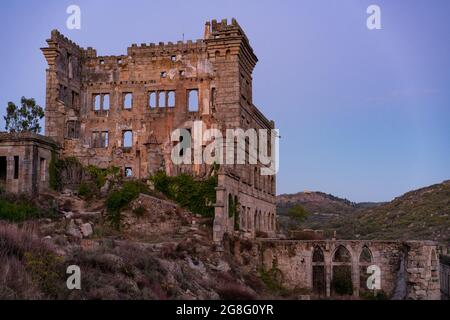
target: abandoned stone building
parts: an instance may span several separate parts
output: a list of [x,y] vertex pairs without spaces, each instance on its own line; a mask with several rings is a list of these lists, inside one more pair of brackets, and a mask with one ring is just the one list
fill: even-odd
[[[207,129],[213,128],[222,131],[231,128],[274,130],[274,122],[267,119],[252,102],[252,75],[257,59],[244,32],[234,18],[229,25],[227,20],[207,22],[204,29],[204,39],[186,42],[132,45],[123,56],[98,56],[94,48],[83,49],[56,31],[52,31],[48,44],[42,51],[48,63],[45,113],[46,123],[46,134],[62,146],[61,157],[75,156],[85,165],[91,164],[104,168],[112,165],[120,168],[126,177],[144,178],[162,169],[170,175],[188,172],[200,177],[209,174],[211,167],[205,164],[175,165],[170,158],[174,143],[170,136],[175,129],[184,128],[191,132],[194,121],[201,121]],[[252,239],[259,232],[268,236],[274,236],[276,232],[275,177],[260,174],[262,163],[252,165],[220,165],[215,208],[214,239],[220,241],[225,233],[237,231]],[[231,203],[238,206],[237,210],[231,210]]]
[[20,194],[20,193],[31,194],[35,194],[49,190],[49,176],[48,167],[52,156],[52,152],[59,153],[59,147],[53,140],[46,137],[28,132],[21,133],[0,133],[0,188],[6,192]]
[[297,288],[308,289],[320,297],[327,297],[339,295],[338,289],[342,290],[342,278],[347,279],[346,295],[361,296],[370,291],[367,285],[369,275],[368,271],[369,266],[377,266],[379,270],[378,292],[382,291],[391,299],[437,300],[441,298],[438,250],[436,243],[429,241],[387,241],[341,240],[284,240],[260,239],[255,241],[250,250],[248,245],[242,246],[237,241],[234,250],[236,258],[252,269],[277,270],[277,277],[285,287],[293,289]]

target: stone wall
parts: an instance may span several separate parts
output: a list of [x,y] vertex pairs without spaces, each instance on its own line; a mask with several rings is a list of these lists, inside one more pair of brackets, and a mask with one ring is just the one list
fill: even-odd
[[59,147],[55,142],[48,138],[35,134],[26,132],[24,133],[0,133],[0,183],[6,192],[20,194],[27,194],[31,195],[48,190],[50,178],[49,173],[49,167],[51,160],[53,150],[57,155],[59,152]]
[[394,241],[346,241],[332,240],[312,241],[290,240],[258,240],[250,246],[240,241],[234,242],[233,249],[235,256],[244,264],[255,270],[275,271],[279,273],[282,285],[290,289],[309,289],[315,298],[337,296],[333,283],[334,273],[340,270],[348,270],[352,288],[352,295],[358,297],[369,291],[367,287],[368,267],[374,265],[379,267],[381,272],[380,283],[382,291],[389,297],[395,299],[439,299],[440,295],[439,268],[436,252],[436,246],[433,242],[419,241],[398,242]]
[[[91,164],[104,168],[112,165],[120,168],[125,175],[137,178],[145,178],[159,170],[163,170],[170,175],[186,172],[202,178],[210,172],[211,167],[204,164],[175,165],[170,157],[174,146],[171,135],[174,130],[183,128],[193,133],[194,121],[201,121],[205,129],[218,129],[225,137],[226,129],[274,129],[274,122],[267,119],[253,103],[252,90],[252,75],[257,59],[247,37],[235,19],[229,23],[225,20],[218,22],[214,20],[205,24],[203,39],[185,42],[131,45],[126,54],[115,56],[98,56],[94,48],[83,49],[55,30],[47,41],[48,47],[41,48],[48,63],[46,97],[46,134],[63,145],[62,156],[75,156],[85,165]],[[233,223],[222,214],[227,210],[227,200],[229,196],[237,197],[242,205],[242,232],[255,236],[257,228],[269,234],[275,232],[275,177],[260,176],[262,163],[248,165],[223,165],[221,182],[218,187],[218,198],[215,240],[220,242],[225,232],[233,231]]]
[[440,269],[441,289],[441,298],[444,300],[450,300],[450,258],[448,257],[447,256],[446,261],[442,261],[440,264]]

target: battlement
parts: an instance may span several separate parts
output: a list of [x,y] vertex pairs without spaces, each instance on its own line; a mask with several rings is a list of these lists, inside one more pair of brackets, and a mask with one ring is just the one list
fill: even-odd
[[85,50],[77,44],[65,36],[56,29],[55,29],[51,31],[51,38],[47,41],[51,46],[51,43],[56,43],[60,45],[62,45],[72,50],[77,51],[81,53],[83,53]]
[[186,51],[201,51],[206,48],[205,43],[203,39],[199,39],[195,41],[189,40],[185,41],[179,41],[175,43],[171,42],[163,43],[165,42],[159,42],[158,44],[152,43],[143,43],[139,45],[133,43],[127,50],[128,55],[149,54],[156,56],[160,56],[169,54],[174,53],[182,53]]
[[[207,22],[204,29],[209,28],[210,30],[210,34],[212,38],[218,38],[229,37],[240,36],[244,38],[248,43],[248,39],[243,30],[235,18],[232,18],[231,23],[232,24],[228,24],[228,19],[223,19],[219,22],[215,19],[212,20],[211,23]],[[205,32],[206,35],[206,29]]]

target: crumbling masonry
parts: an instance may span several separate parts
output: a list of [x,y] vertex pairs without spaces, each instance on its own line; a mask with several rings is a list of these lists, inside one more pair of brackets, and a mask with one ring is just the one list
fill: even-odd
[[[172,176],[185,171],[200,177],[207,175],[211,168],[207,165],[174,165],[170,157],[173,146],[170,135],[175,129],[184,128],[191,131],[194,121],[202,121],[206,127],[218,129],[225,134],[225,129],[236,128],[274,129],[274,122],[267,119],[252,102],[252,75],[257,59],[244,32],[234,18],[229,25],[226,20],[207,22],[204,31],[204,39],[186,42],[132,45],[124,56],[99,56],[93,48],[83,49],[56,31],[52,31],[47,47],[42,49],[48,64],[46,98],[46,134],[62,145],[62,156],[75,156],[85,165],[92,164],[104,168],[113,165],[121,168],[125,176],[144,178],[162,169]],[[214,227],[214,240],[221,241],[224,233],[237,232],[251,238],[259,234],[272,236],[276,233],[275,177],[260,175],[261,163],[255,165],[226,165],[220,167]]]

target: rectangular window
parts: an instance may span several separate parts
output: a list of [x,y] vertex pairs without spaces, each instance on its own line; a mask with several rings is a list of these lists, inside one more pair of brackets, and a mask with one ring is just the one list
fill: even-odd
[[108,131],[104,131],[102,132],[101,133],[101,138],[100,147],[103,148],[107,148],[109,143],[109,135]]
[[133,177],[133,171],[131,167],[125,167],[125,172],[124,170],[125,177]]
[[104,94],[103,96],[103,100],[102,109],[107,111],[108,110],[110,109],[110,98],[109,94]]
[[110,95],[107,93],[103,94],[99,94],[95,93],[97,94],[93,94],[93,110],[97,112],[95,113],[101,113],[101,111],[109,111],[110,107]]
[[14,179],[19,179],[19,156],[14,156]]
[[94,103],[93,107],[94,111],[100,111],[101,109],[101,95],[99,94],[95,94],[93,97],[93,105]]
[[192,90],[189,90],[188,93],[188,110],[192,112],[196,112],[199,111],[199,101],[198,90],[196,89]]
[[99,146],[99,133],[98,131],[94,131],[93,133],[92,131],[92,147],[94,148],[98,148]]
[[152,108],[153,108],[157,107],[156,96],[156,92],[149,92],[149,107]]
[[175,107],[175,91],[168,91],[167,94],[167,106],[170,107]]
[[46,159],[44,158],[40,158],[40,177],[41,181],[46,181]]
[[67,126],[66,133],[66,137],[70,139],[79,139],[80,124],[79,121],[75,120],[68,120],[67,123],[66,128]]
[[127,131],[123,131],[123,144],[122,144],[124,148],[131,148],[133,144],[133,134],[131,130],[125,130]]
[[164,91],[159,91],[158,94],[158,107],[166,107],[166,96]]
[[131,109],[132,109],[132,93],[124,93],[123,96],[123,108],[128,110]]
[[1,157],[0,158],[0,181],[6,181],[7,177],[7,157],[3,156]]

